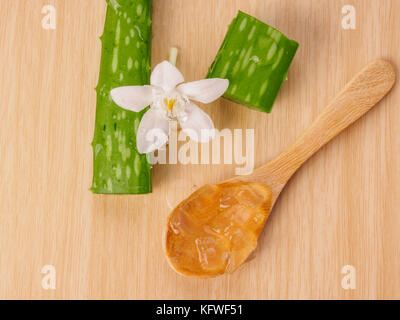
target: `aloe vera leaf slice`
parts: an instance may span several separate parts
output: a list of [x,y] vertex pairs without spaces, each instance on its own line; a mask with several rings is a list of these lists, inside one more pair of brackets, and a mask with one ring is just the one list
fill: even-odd
[[221,47],[216,57],[209,70],[207,78],[224,78],[229,79],[230,85],[224,96],[226,98],[250,108],[269,113],[272,109],[275,100],[283,83],[286,79],[289,68],[299,46],[297,42],[289,39],[279,31],[249,15],[239,11],[237,16],[230,25],[228,31]]
[[149,84],[150,75],[151,33],[151,16],[152,0],[107,0],[107,7],[106,20],[103,34],[101,38],[102,44],[102,54],[99,81],[96,89],[97,95],[97,102],[94,138],[92,142],[94,157],[92,192],[100,194],[137,194],[150,193],[152,189],[151,180],[151,166],[147,160],[146,155],[139,154],[136,147],[136,133],[141,119],[146,110],[139,113],[132,112],[118,107],[112,100],[109,93],[114,88],[122,86]]

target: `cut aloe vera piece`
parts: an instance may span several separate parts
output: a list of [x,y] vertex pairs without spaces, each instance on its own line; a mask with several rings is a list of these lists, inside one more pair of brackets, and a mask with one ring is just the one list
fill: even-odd
[[240,11],[231,24],[221,47],[216,57],[209,70],[207,78],[224,78],[229,79],[230,85],[223,97],[253,109],[269,113],[277,96],[281,86],[286,79],[288,71],[299,45],[297,42],[289,39],[279,31],[249,15]]
[[94,155],[94,169],[93,184],[91,189],[94,193],[105,194],[141,194],[151,192],[151,166],[148,162],[145,155],[139,154],[136,147],[136,133],[144,112],[137,113],[122,109],[113,102],[110,96],[111,89],[124,86],[149,84],[150,72],[151,38],[151,18],[152,0],[106,0],[108,4],[104,32],[101,38],[102,42],[102,54],[99,81],[97,88],[97,103],[94,138],[92,143]]

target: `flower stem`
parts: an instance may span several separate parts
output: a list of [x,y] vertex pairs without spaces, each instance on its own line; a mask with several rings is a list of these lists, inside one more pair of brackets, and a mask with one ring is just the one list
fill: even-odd
[[169,62],[175,66],[176,66],[178,54],[178,48],[175,47],[171,47],[169,53]]

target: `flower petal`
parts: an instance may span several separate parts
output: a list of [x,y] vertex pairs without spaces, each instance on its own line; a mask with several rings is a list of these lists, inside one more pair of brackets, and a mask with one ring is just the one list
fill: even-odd
[[128,86],[116,88],[111,90],[110,93],[111,97],[116,104],[121,107],[135,112],[139,112],[151,104],[152,100],[152,94],[153,90],[152,86],[147,85],[145,86]]
[[212,79],[206,79],[188,83],[182,84],[178,86],[178,91],[185,95],[190,99],[198,101],[202,103],[209,103],[214,101],[224,94],[227,89],[228,89],[229,85],[229,80],[225,79],[214,78]]
[[182,129],[192,140],[200,142],[207,142],[214,137],[215,131],[213,122],[209,116],[201,109],[193,103],[189,102],[186,106],[186,117],[178,119]]
[[173,65],[167,61],[163,61],[155,67],[151,75],[150,81],[151,85],[162,87],[166,92],[173,90],[178,84],[184,82],[184,78],[180,71]]
[[140,123],[137,134],[136,138],[137,142],[137,148],[140,153],[145,154],[150,153],[160,148],[165,145],[168,140],[169,123],[166,117],[158,109],[150,108],[144,115]]

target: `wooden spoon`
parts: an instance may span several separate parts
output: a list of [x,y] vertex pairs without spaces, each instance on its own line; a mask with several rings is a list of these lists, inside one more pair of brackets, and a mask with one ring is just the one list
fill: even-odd
[[395,81],[395,73],[391,64],[380,59],[369,64],[348,83],[304,133],[289,149],[267,164],[255,170],[251,175],[234,178],[217,185],[205,185],[177,206],[168,218],[165,245],[166,253],[169,263],[175,271],[186,276],[201,277],[210,277],[233,272],[245,262],[257,246],[257,241],[271,210],[285,185],[300,166],[329,141],[367,112],[389,92]]

